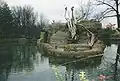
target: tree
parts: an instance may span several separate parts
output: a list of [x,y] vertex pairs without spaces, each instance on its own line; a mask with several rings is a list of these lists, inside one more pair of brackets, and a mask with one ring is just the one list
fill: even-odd
[[75,26],[76,22],[73,14],[73,11],[74,7],[71,8],[72,16],[72,18],[67,18],[66,16],[67,10],[67,6],[65,9],[65,18],[67,21],[68,27],[72,40],[75,40],[76,39],[75,34],[76,36],[76,24]]
[[12,7],[12,15],[14,19],[14,27],[16,27],[20,29],[21,30],[18,30],[20,33],[28,36],[30,32],[30,29],[34,27],[35,27],[36,22],[37,20],[37,16],[34,12],[32,7],[31,6],[27,6],[21,7],[22,6],[18,6],[16,7]]
[[71,13],[72,17],[73,18],[67,18],[66,16],[67,10],[67,6],[65,9],[65,18],[67,21],[68,27],[72,41],[76,40],[77,36],[76,30],[77,32],[77,26],[79,26],[83,28],[87,33],[88,38],[89,40],[88,41],[88,45],[91,49],[93,47],[97,40],[97,38],[95,34],[88,29],[83,25],[78,23],[80,20],[79,19],[75,19],[74,14],[73,10],[74,12],[74,7],[71,8],[72,15]]
[[12,32],[9,31],[12,30],[12,29],[13,25],[12,27],[13,23],[13,18],[12,17],[11,10],[9,8],[8,4],[3,1],[0,1],[0,32],[3,34],[7,34],[8,35],[12,33]]
[[96,14],[94,12],[95,8],[93,4],[93,1],[91,0],[87,0],[89,1],[85,4],[83,4],[82,0],[80,6],[76,11],[75,14],[77,19],[81,20],[79,21],[84,20],[88,20],[93,16],[91,15]]
[[[119,29],[120,28],[120,17],[119,16],[120,14],[119,14],[119,5],[120,5],[120,1],[119,0],[96,0],[97,3],[96,3],[97,5],[104,5],[108,7],[101,13],[101,17],[100,18],[104,19],[104,18],[108,18],[108,17],[116,17],[117,18],[117,24]],[[115,12],[115,15],[107,15],[107,14],[109,14],[110,12]],[[107,15],[107,16],[106,16]]]
[[49,20],[45,18],[44,14],[41,13],[38,20],[37,24],[37,28],[38,27],[43,30],[46,29],[47,26],[48,28]]
[[114,79],[117,80],[118,76],[117,78],[118,74],[118,66],[120,54],[120,44],[118,44],[118,47],[116,55],[115,64],[115,68],[114,75]]

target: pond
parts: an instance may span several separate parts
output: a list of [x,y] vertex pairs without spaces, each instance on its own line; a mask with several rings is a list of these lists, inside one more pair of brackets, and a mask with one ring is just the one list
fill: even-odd
[[[82,61],[75,59],[61,58],[57,58],[48,56],[44,56],[44,54],[39,52],[39,50],[36,45],[37,44],[28,44],[30,43],[24,44],[15,44],[12,42],[3,42],[5,43],[0,43],[0,81],[102,81],[104,80],[99,80],[101,77],[106,80],[103,81],[120,81],[120,60],[118,59],[116,59],[116,57],[118,58],[119,57],[120,49],[120,45],[118,44],[112,44],[106,47],[104,51],[104,53],[102,57],[98,57],[87,59],[85,59]],[[85,80],[80,80],[83,79]]]

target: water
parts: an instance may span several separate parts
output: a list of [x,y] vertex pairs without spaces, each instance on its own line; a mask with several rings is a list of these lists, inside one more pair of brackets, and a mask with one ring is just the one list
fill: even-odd
[[[62,80],[63,81],[83,81],[81,80],[80,79],[80,72],[85,72],[85,78],[89,80],[90,81],[100,81],[98,77],[99,77],[100,74],[104,75],[108,77],[105,81],[120,81],[120,64],[118,59],[118,63],[116,63],[116,55],[118,52],[119,45],[117,44],[113,44],[105,48],[104,53],[102,57],[98,57],[84,60],[85,61],[78,61],[80,60],[75,61],[75,59],[59,58],[49,57],[43,56],[43,54],[39,52],[39,49],[37,49],[37,46],[33,44],[18,44],[10,43],[11,42],[2,44],[0,44],[0,81],[60,81],[60,77]],[[54,74],[58,71],[58,75],[56,75]],[[57,76],[58,76],[59,80],[56,79]],[[116,75],[116,79],[115,77]],[[56,68],[53,68],[54,67]]]

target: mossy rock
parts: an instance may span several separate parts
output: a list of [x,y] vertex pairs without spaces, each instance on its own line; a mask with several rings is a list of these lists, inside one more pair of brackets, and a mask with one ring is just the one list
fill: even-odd
[[[42,50],[45,50],[47,53],[46,54],[56,57],[61,57],[76,58],[85,58],[95,56],[101,55],[103,53],[105,46],[105,45],[101,43],[100,45],[100,43],[95,45],[92,49],[89,49],[87,45],[83,44],[84,45],[80,44],[65,44],[59,45],[55,44],[57,45],[42,43],[44,44],[39,45],[43,47],[40,47],[44,49]],[[57,48],[54,47],[57,46]]]
[[61,44],[66,44],[67,42],[67,33],[60,31],[57,32],[51,36],[50,41],[50,43]]

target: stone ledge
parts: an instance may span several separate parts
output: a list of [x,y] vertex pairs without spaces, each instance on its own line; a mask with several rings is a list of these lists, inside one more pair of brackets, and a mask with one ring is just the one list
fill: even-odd
[[[42,43],[38,46],[40,46],[40,50],[41,49],[47,53],[47,55],[49,55],[57,57],[64,57],[75,58],[79,58],[77,59],[82,58],[86,58],[94,56],[98,56],[102,54],[104,50],[105,46],[102,44],[97,44],[92,48],[94,49],[90,49],[86,46],[88,45],[82,44],[71,44],[59,45],[61,44],[57,45],[53,45],[45,43]],[[80,48],[76,50],[76,49],[65,50],[65,46],[67,46],[67,45],[71,47],[69,48]]]

